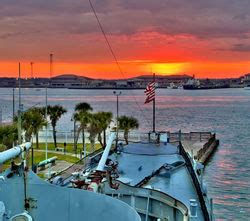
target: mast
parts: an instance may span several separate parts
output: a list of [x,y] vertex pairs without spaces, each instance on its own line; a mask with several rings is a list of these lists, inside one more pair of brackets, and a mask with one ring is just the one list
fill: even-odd
[[[155,97],[154,95],[153,104],[153,131],[155,134]],[[156,86],[155,83],[155,73],[153,73],[153,77],[154,87],[154,91]]]
[[[45,139],[45,158],[47,161],[48,157],[48,137],[47,139],[48,133],[48,126],[46,123]],[[47,102],[48,98],[47,94],[48,86],[49,83],[47,81],[45,89],[45,118],[47,122]],[[50,74],[49,79],[51,78],[52,72],[52,60],[53,54],[51,54],[49,55],[50,59]]]
[[18,78],[19,94],[19,101],[18,116],[18,144],[20,145],[22,143],[21,136],[21,65],[19,61],[19,74]]
[[[45,158],[47,161],[48,157],[48,142],[47,138],[48,134],[48,126],[46,122],[46,127],[45,142],[45,150],[46,148],[45,155],[46,155]],[[47,122],[47,84],[46,84],[45,99],[45,118]]]
[[[50,83],[51,78],[53,73],[53,55],[51,52],[49,56],[50,60],[50,73],[49,80],[46,84],[45,91],[45,118],[47,122],[48,112],[48,87]],[[48,122],[46,125],[45,143],[45,157],[47,161],[48,158]]]
[[51,79],[53,72],[53,55],[51,52],[50,57],[50,79]]
[[31,69],[31,73],[29,74],[31,74],[31,78],[34,78],[33,73],[33,66],[34,62],[30,62]]
[[13,92],[12,95],[12,115],[13,113],[12,119],[14,123],[15,111],[15,88],[13,88],[12,91]]

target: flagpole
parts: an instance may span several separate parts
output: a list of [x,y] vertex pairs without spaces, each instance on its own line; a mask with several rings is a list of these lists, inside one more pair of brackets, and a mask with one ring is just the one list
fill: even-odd
[[[153,131],[155,134],[155,98],[154,96],[153,103]],[[153,81],[155,85],[155,73],[153,73]]]

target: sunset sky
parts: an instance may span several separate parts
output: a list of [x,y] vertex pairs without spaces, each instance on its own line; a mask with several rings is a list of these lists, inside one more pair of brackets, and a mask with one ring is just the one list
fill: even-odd
[[34,77],[49,77],[49,54],[54,53],[54,75],[65,74],[75,74],[98,78],[124,78],[154,72],[158,74],[189,74],[198,77],[222,78],[229,77],[237,77],[250,72],[250,0],[92,0],[93,4],[121,67],[123,73],[121,74],[106,44],[89,4],[89,0],[0,0],[0,76],[16,77],[18,73],[18,61],[22,63],[22,76],[30,78],[30,61],[34,62]]

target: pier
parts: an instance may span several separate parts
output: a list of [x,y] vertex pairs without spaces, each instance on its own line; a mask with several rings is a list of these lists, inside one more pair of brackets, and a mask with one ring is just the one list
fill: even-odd
[[216,133],[206,132],[194,132],[184,133],[180,131],[179,132],[172,133],[174,132],[168,132],[169,139],[170,143],[174,143],[181,142],[186,152],[200,163],[205,164],[210,158],[219,145],[219,141],[216,137]]

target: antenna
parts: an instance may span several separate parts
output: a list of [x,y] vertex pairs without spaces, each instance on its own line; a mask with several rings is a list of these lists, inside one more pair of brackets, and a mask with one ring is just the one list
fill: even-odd
[[[45,91],[45,118],[47,122],[48,112],[48,84],[46,84]],[[47,161],[48,157],[48,137],[47,139],[48,135],[48,124],[46,124],[46,128],[45,143],[45,158]],[[50,75],[49,84],[53,73],[53,55],[52,53],[48,56],[50,56]]]
[[21,66],[20,61],[18,67],[19,73],[18,77],[19,87],[19,101],[18,116],[18,144],[20,145],[22,143],[21,132],[21,112],[22,108],[21,99]]
[[50,57],[50,79],[53,75],[53,55],[51,52]]
[[[154,95],[153,104],[153,131],[155,134],[155,97]],[[155,73],[153,73],[153,77],[154,87],[156,87],[155,84],[156,84],[155,81]]]
[[34,62],[30,62],[31,70],[31,78],[34,78],[33,73],[33,66]]
[[13,118],[12,119],[14,123],[15,111],[15,88],[13,88],[12,91],[13,92],[12,97],[12,105],[13,117],[12,115]]

